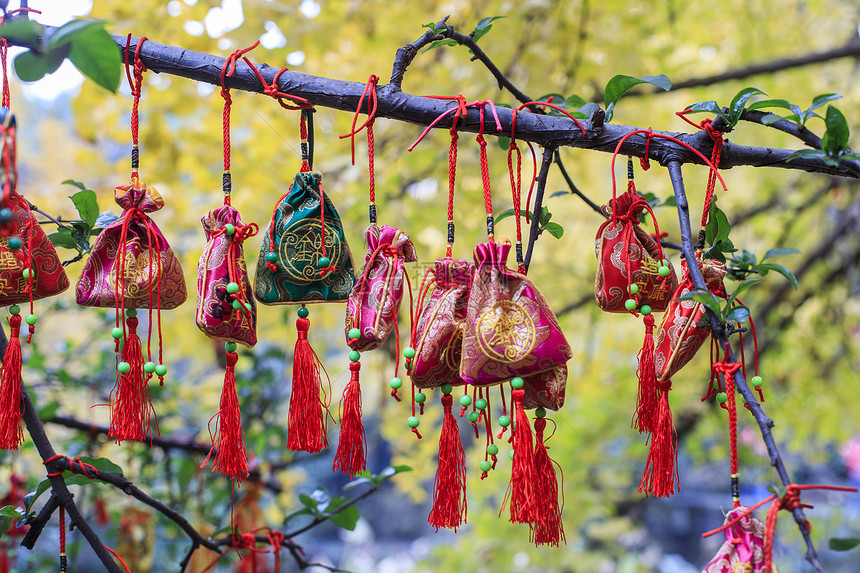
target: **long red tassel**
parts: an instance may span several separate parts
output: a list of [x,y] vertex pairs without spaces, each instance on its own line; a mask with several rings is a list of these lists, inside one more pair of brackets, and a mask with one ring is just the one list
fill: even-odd
[[449,394],[443,394],[442,401],[444,416],[440,439],[437,473],[434,482],[433,505],[427,522],[437,530],[441,527],[452,528],[456,531],[459,526],[466,522],[467,512],[466,487],[466,467],[465,456],[458,429],[456,420],[452,412],[453,397]]
[[14,314],[9,318],[10,330],[10,337],[3,357],[2,368],[0,372],[0,449],[9,450],[16,450],[23,441],[23,429],[22,416],[23,412],[21,375],[22,367],[22,353],[19,335],[22,320],[20,314]]
[[138,319],[134,317],[127,317],[128,331],[122,348],[121,362],[118,366],[117,380],[111,398],[111,418],[109,436],[115,439],[117,443],[127,440],[144,441],[150,434],[148,416],[151,405],[148,400],[148,387],[143,375],[143,357],[140,338],[137,334]]
[[9,564],[9,560],[7,543],[4,539],[2,542],[2,546],[0,546],[0,573],[9,573],[10,568]]
[[237,394],[234,369],[239,356],[234,352],[226,352],[226,371],[218,415],[218,427],[209,453],[201,466],[205,466],[214,450],[215,458],[212,472],[217,470],[240,483],[249,476],[248,464],[245,449],[240,408]]
[[639,355],[639,363],[637,371],[639,385],[637,403],[632,422],[632,427],[636,429],[641,433],[646,432],[653,432],[656,424],[658,404],[658,394],[654,358],[655,346],[653,333],[655,322],[653,315],[648,313],[643,319],[645,326],[645,336],[642,348]]
[[549,455],[544,440],[544,432],[546,425],[546,419],[539,413],[534,425],[535,435],[535,465],[536,469],[535,492],[535,499],[540,500],[544,505],[537,513],[537,519],[532,529],[533,542],[537,545],[552,545],[557,547],[560,542],[566,542],[562,520],[561,509],[558,501],[559,489],[554,464]]
[[309,319],[300,313],[297,323],[297,339],[294,352],[292,391],[289,409],[288,432],[287,446],[290,450],[316,453],[328,447],[326,431],[326,419],[320,395],[322,389],[319,368],[316,361],[316,356],[307,339],[307,334],[310,324]]
[[640,483],[639,492],[658,497],[669,497],[679,490],[676,464],[677,460],[677,436],[668,399],[668,394],[671,387],[671,381],[660,382],[660,394],[655,428],[651,438],[648,461]]
[[[513,434],[514,455],[510,483],[511,492],[510,523],[532,523],[536,521],[537,511],[537,501],[534,496],[534,487],[536,472],[531,427],[523,406],[525,391],[522,387],[514,387],[511,393],[515,408],[515,426]],[[517,386],[516,381],[523,382],[516,378],[512,382],[512,386]]]
[[356,360],[349,364],[351,374],[350,379],[344,391],[341,403],[341,425],[338,446],[333,465],[333,471],[340,471],[350,477],[366,469],[365,434],[362,419],[361,389],[359,380],[360,362]]

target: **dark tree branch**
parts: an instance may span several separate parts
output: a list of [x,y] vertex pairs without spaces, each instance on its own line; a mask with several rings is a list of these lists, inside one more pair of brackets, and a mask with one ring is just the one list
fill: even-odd
[[[168,439],[157,436],[153,436],[151,440],[152,445],[163,450],[178,450],[196,454],[207,455],[211,449],[211,445],[206,445],[196,439],[184,440],[176,440]],[[55,424],[93,434],[108,436],[109,428],[93,424],[69,417],[61,416],[55,416],[46,420],[45,423]]]
[[[786,120],[780,120],[768,126],[793,136],[812,148],[821,149],[821,138],[816,135],[807,129],[792,121]],[[768,113],[755,110],[751,111],[745,110],[740,119],[750,122],[764,125],[762,120]]]
[[[396,52],[389,84],[393,90],[402,91],[402,83],[406,70],[418,53],[420,49],[434,41],[444,39],[443,36],[430,30],[428,30],[417,40],[398,49]],[[434,25],[436,29],[447,28],[446,22],[450,16],[447,16],[442,20]]]
[[[680,162],[670,158],[667,164],[675,195],[682,239],[682,249],[693,284],[696,288],[708,290],[700,269],[695,250],[689,214],[689,207],[684,187]],[[748,385],[741,368],[734,373],[735,386],[745,399],[756,421],[769,455],[771,465],[775,468],[783,485],[787,486],[792,483],[772,434],[773,421],[767,416]],[[822,571],[811,537],[807,520],[802,509],[798,507],[792,513],[807,547],[806,559],[818,571]],[[736,358],[730,344],[725,328],[719,317],[706,308],[713,335],[727,351],[728,362],[736,362]]]
[[27,533],[21,541],[21,546],[26,548],[32,550],[38,538],[41,534],[47,522],[51,517],[56,509],[60,507],[59,500],[53,492],[37,516],[31,519],[27,523],[29,529]]
[[549,168],[556,150],[554,147],[548,146],[544,148],[541,167],[537,179],[534,207],[531,211],[532,215],[531,223],[527,248],[524,260],[524,268],[527,273],[531,260],[534,246],[540,233],[541,219],[543,204],[543,200]]

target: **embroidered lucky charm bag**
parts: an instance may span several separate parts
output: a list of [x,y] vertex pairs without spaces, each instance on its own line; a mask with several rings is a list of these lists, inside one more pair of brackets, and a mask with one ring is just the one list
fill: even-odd
[[[185,280],[179,261],[164,236],[149,215],[165,206],[161,195],[139,179],[138,109],[144,68],[139,58],[140,48],[146,39],[139,39],[134,56],[134,78],[128,68],[132,58],[126,57],[127,71],[134,99],[132,118],[132,170],[131,183],[115,188],[115,201],[124,210],[118,219],[103,229],[95,241],[76,288],[76,301],[81,305],[116,309],[116,325],[112,332],[119,357],[117,368],[117,381],[111,393],[111,421],[109,435],[119,443],[124,440],[144,441],[152,435],[151,423],[154,416],[148,382],[154,373],[162,384],[168,368],[162,364],[162,345],[160,337],[161,311],[176,308],[184,302],[187,296]],[[138,309],[149,309],[148,327],[151,331],[157,326],[158,337],[155,357],[148,338],[145,356],[137,331]],[[130,56],[130,44],[125,51]]]
[[714,557],[703,569],[701,573],[777,573],[774,566],[772,572],[766,571],[764,545],[766,527],[764,523],[749,513],[749,509],[743,506],[736,506],[725,517],[726,524],[737,520],[734,524],[723,530],[725,540]]

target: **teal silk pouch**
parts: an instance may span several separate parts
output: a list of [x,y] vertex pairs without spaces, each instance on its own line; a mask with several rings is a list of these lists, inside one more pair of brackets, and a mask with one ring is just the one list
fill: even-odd
[[256,271],[254,294],[261,303],[269,305],[288,304],[306,304],[324,302],[346,302],[355,281],[351,254],[345,238],[341,221],[332,203],[322,192],[320,172],[301,172],[296,175],[290,190],[279,202],[264,236]]

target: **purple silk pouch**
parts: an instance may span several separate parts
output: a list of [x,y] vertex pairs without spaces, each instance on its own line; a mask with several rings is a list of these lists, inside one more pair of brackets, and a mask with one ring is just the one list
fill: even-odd
[[[764,573],[765,561],[764,548],[765,524],[751,515],[743,517],[735,524],[723,531],[726,539],[715,556],[704,569],[702,573]],[[749,509],[740,505],[726,515],[725,523],[732,521]]]
[[[372,224],[366,231],[367,254],[365,267],[350,292],[347,304],[345,323],[345,331],[347,342],[353,350],[365,351],[377,348],[386,338],[396,324],[396,316],[403,294],[404,270],[402,265],[406,262],[415,262],[417,257],[414,247],[408,236],[397,228],[385,225],[381,227]],[[351,340],[348,331],[357,327],[360,331],[360,338]]]
[[76,287],[77,304],[107,308],[121,307],[128,308],[148,308],[173,309],[185,302],[187,294],[183,273],[179,262],[163,235],[155,224],[146,214],[161,209],[164,203],[159,193],[153,188],[149,188],[137,178],[133,178],[131,184],[115,188],[115,200],[124,210],[121,217],[106,227],[97,238]]
[[557,366],[564,365],[572,356],[571,350],[549,305],[530,280],[524,275],[506,268],[506,261],[512,245],[507,241],[503,243],[490,242],[477,245],[474,254],[476,269],[469,297],[465,323],[460,375],[466,383],[484,386],[504,382],[518,376],[524,378],[546,371],[554,371]]
[[434,388],[446,383],[455,386],[464,384],[459,373],[462,346],[462,325],[465,320],[471,280],[475,268],[465,261],[448,258],[441,258],[436,260],[434,269],[427,271],[434,274],[434,279],[429,296],[422,306],[412,338],[412,346],[416,352],[410,372],[413,383],[420,388]]
[[258,229],[256,224],[243,225],[238,211],[228,204],[211,211],[201,219],[207,241],[198,265],[198,284],[196,321],[198,328],[210,337],[244,344],[252,348],[257,341],[256,328],[256,307],[243,253],[243,241],[256,234]]

